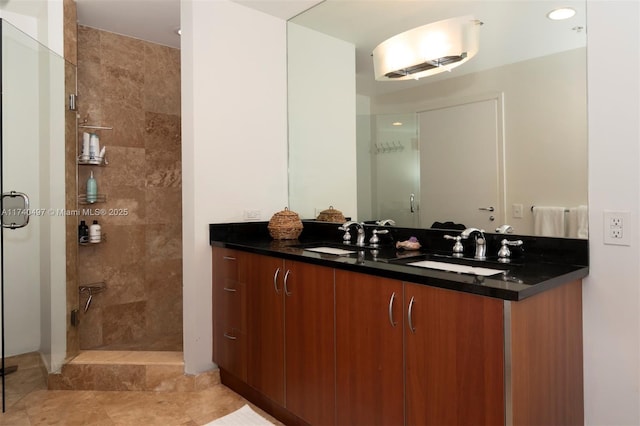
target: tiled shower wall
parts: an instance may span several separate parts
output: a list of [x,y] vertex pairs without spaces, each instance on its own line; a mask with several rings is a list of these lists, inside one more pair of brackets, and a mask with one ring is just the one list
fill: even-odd
[[[90,28],[79,26],[78,31],[78,110],[80,124],[111,127],[113,130],[97,130],[101,146],[106,146],[107,167],[78,165],[78,192],[86,192],[86,181],[92,169],[97,182],[99,194],[106,194],[106,202],[90,205],[79,205],[79,209],[105,209],[97,216],[79,216],[89,224],[96,218],[102,227],[103,243],[78,246],[78,286],[104,282],[107,289],[95,295],[86,311],[87,293],[79,294],[79,338],[82,349],[182,350],[181,150],[180,109],[180,50]],[[79,142],[83,132],[93,130],[80,128]]]

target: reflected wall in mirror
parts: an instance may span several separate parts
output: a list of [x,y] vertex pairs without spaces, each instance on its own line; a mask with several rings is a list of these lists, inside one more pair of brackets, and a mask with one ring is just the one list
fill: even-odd
[[[289,64],[289,150],[290,208],[305,218],[314,218],[318,211],[331,205],[359,221],[393,218],[399,226],[428,228],[437,223],[454,222],[491,231],[507,222],[517,234],[586,238],[587,173],[586,6],[584,1],[466,1],[349,1],[327,0],[288,22]],[[454,70],[415,81],[375,81],[370,53],[377,44],[395,34],[433,21],[470,14],[483,22],[478,56]],[[567,21],[551,21],[545,16],[551,9],[569,5],[578,11]]]

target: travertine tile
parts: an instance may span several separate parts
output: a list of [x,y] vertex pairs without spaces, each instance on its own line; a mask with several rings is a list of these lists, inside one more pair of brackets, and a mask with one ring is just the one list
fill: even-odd
[[[155,44],[147,43],[145,46],[145,65],[144,108],[149,111],[172,114],[180,114],[181,85],[180,84],[180,50]],[[162,64],[161,68],[158,64]]]
[[[80,324],[76,333],[68,332],[68,342],[76,341],[75,348],[132,348],[138,341],[138,348],[182,348],[181,203],[180,51],[112,33],[81,26],[78,30],[78,84],[80,121],[87,119],[91,125],[111,126],[113,130],[98,130],[102,147],[106,145],[107,167],[78,167],[78,188],[71,188],[71,174],[66,192],[73,195],[86,191],[86,181],[92,169],[98,182],[98,193],[106,195],[108,202],[80,208],[127,209],[128,215],[97,217],[107,240],[99,245],[82,246],[78,250],[77,282],[68,281],[69,311],[77,306],[80,310]],[[78,293],[77,286],[106,280],[108,290],[95,296],[87,313],[81,312],[87,297]],[[167,279],[158,282],[156,274],[148,281],[146,264],[148,260],[171,264],[175,270],[161,267]],[[76,239],[77,222],[67,221],[69,239]],[[90,224],[94,217],[79,217]],[[76,201],[70,197],[67,203],[72,204]],[[77,133],[81,140],[83,130]],[[73,149],[79,149],[79,141]]]
[[146,333],[146,301],[145,301],[108,306],[103,309],[102,326],[103,344],[107,345],[116,342],[130,342],[142,338]]

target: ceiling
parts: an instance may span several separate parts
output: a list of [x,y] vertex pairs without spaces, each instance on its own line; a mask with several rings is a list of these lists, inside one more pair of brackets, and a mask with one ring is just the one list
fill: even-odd
[[[144,40],[180,49],[180,38],[175,31],[180,25],[180,0],[76,0],[78,17],[78,24]],[[317,0],[285,0],[281,1],[261,0],[236,0],[235,2],[286,20],[317,3]]]
[[[231,0],[237,3],[286,20],[294,17],[294,22],[352,43],[356,46],[356,66],[358,77],[358,92],[372,94],[411,88],[420,83],[414,81],[376,82],[372,80],[373,68],[370,56],[374,48],[388,37],[415,27],[447,18],[471,14],[484,23],[480,32],[480,53],[470,61],[450,73],[442,73],[428,78],[433,81],[575,48],[586,45],[586,5],[584,0],[442,0]],[[79,24],[173,47],[180,48],[180,37],[175,33],[180,24],[180,0],[76,0]],[[577,15],[567,21],[552,21],[545,17],[551,9],[568,5],[577,10]]]

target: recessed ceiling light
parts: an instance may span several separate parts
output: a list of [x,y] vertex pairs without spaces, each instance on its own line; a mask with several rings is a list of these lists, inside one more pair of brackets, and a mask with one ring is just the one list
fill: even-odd
[[573,17],[576,13],[575,9],[567,7],[563,7],[563,8],[554,9],[547,14],[547,17],[552,20],[562,20],[567,19]]
[[397,122],[393,122],[392,125],[395,126],[401,126],[404,124],[401,122],[395,121]]

